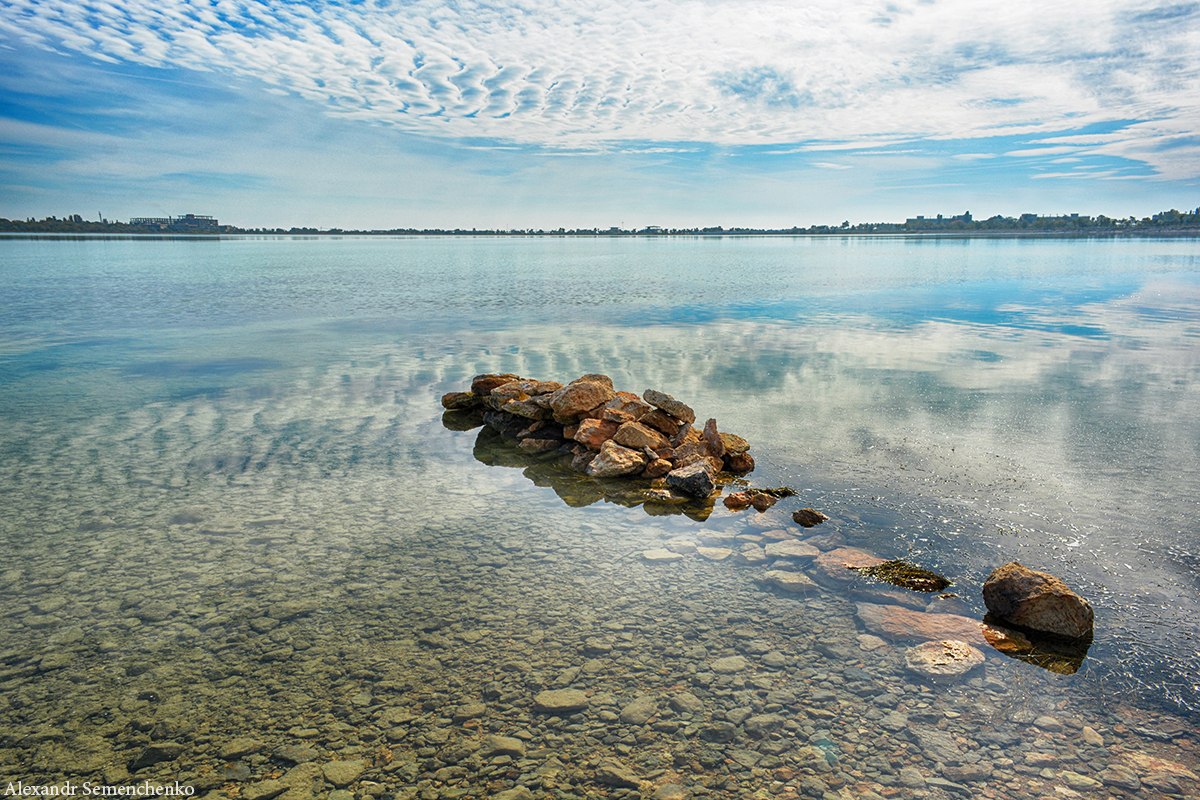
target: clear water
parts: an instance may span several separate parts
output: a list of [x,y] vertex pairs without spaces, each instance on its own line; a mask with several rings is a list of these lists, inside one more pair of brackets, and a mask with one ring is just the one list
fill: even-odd
[[[256,796],[262,780],[288,780],[287,800],[324,795],[339,783],[317,769],[331,761],[357,761],[365,771],[347,785],[358,797],[479,797],[522,786],[540,798],[631,792],[604,783],[600,761],[618,758],[650,791],[675,783],[694,796],[886,796],[918,789],[932,796],[1041,796],[1061,787],[1089,796],[1148,797],[1196,792],[1200,745],[1193,730],[1200,705],[1200,244],[1187,240],[675,239],[671,240],[242,238],[207,241],[0,239],[0,581],[0,777],[27,781],[180,779],[215,797]],[[619,389],[665,389],[753,443],[756,486],[793,485],[801,496],[762,515],[718,509],[704,522],[571,495],[537,461],[485,457],[473,431],[444,428],[437,398],[492,370],[563,382],[586,372],[609,373]],[[917,602],[856,583],[789,597],[757,584],[764,567],[691,556],[672,564],[646,564],[638,554],[672,540],[738,546],[780,529],[801,534],[787,515],[802,504],[830,514],[818,540],[913,560],[953,577],[959,613],[982,617],[981,583],[991,569],[1011,559],[1059,574],[1097,608],[1097,638],[1077,674],[1058,675],[988,650],[986,665],[955,684],[932,685],[905,670],[905,642],[866,637],[856,602]],[[532,710],[536,692],[569,685],[590,694],[586,712],[559,719]],[[620,719],[622,707],[647,695],[658,712],[642,725]],[[485,733],[521,738],[525,754],[489,753]],[[171,759],[137,764],[147,744],[179,744]],[[740,673],[713,673],[712,661],[741,653],[749,662]],[[675,710],[668,701],[686,690],[701,700],[700,711]],[[716,723],[733,726],[729,741],[713,740]],[[744,717],[781,716],[764,731]]]

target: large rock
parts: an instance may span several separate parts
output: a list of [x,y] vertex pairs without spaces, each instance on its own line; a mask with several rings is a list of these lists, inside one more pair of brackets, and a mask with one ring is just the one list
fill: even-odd
[[603,443],[599,453],[590,463],[587,468],[587,475],[602,478],[629,475],[641,472],[648,460],[644,453],[621,446],[609,439]]
[[985,657],[979,650],[963,641],[953,640],[941,640],[926,642],[908,649],[904,655],[908,669],[936,682],[949,682],[962,676],[984,663]]
[[1072,638],[1085,638],[1093,635],[1094,611],[1087,601],[1068,588],[1062,580],[1050,574],[1030,569],[1016,562],[1010,562],[993,571],[984,583],[983,595],[988,611],[997,618],[1017,627]]
[[667,475],[668,485],[673,489],[684,494],[699,498],[707,498],[713,491],[715,487],[711,466],[704,462],[698,462],[671,471]]
[[573,439],[595,450],[599,450],[605,442],[612,438],[618,429],[618,425],[613,422],[591,419],[584,419],[578,425],[573,435]]
[[856,603],[856,613],[861,623],[870,632],[893,640],[926,641],[949,639],[964,641],[972,644],[985,643],[982,632],[983,622],[955,614],[921,612],[899,606],[868,603]]
[[664,435],[672,437],[679,433],[681,428],[686,424],[663,411],[655,408],[640,416],[638,421],[663,433]]
[[626,422],[616,431],[613,438],[618,444],[634,449],[648,448],[657,453],[670,447],[669,442],[660,432],[636,422]]
[[627,414],[636,421],[651,411],[653,407],[631,392],[617,391],[613,399],[604,405],[606,409],[617,411]]
[[471,387],[472,393],[481,396],[486,396],[495,388],[516,380],[521,379],[516,374],[483,374],[475,376],[472,380]]
[[662,410],[685,423],[692,424],[696,419],[694,409],[677,400],[670,395],[653,389],[647,389],[643,394],[643,399],[648,403],[657,408]]
[[615,394],[610,383],[606,385],[600,382],[580,379],[550,394],[550,405],[555,417],[561,421],[571,421],[611,400]]
[[709,454],[716,458],[723,458],[726,452],[724,443],[718,430],[716,419],[711,418],[707,420],[702,432],[702,435],[708,450]]
[[441,403],[444,408],[448,410],[458,410],[476,408],[480,402],[480,397],[472,392],[450,392],[445,394],[441,398]]
[[724,432],[720,432],[720,438],[725,449],[725,456],[737,456],[745,453],[751,448],[746,439],[737,435]]

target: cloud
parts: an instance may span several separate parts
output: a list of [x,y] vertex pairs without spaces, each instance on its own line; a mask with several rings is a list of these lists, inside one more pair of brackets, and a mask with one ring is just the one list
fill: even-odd
[[1002,135],[1051,135],[1102,123],[1124,122],[1124,130],[1104,146],[1108,154],[1146,162],[1164,177],[1200,176],[1200,149],[1193,144],[1166,150],[1164,142],[1196,128],[1200,94],[1200,64],[1184,55],[1193,52],[1200,21],[1187,7],[1141,0],[1099,0],[1089,5],[1085,26],[1075,5],[981,0],[948,3],[817,0],[800,4],[778,0],[652,0],[631,13],[627,4],[609,0],[574,5],[557,0],[481,0],[303,4],[273,0],[119,0],[87,5],[72,0],[0,0],[0,41],[80,53],[103,62],[186,69],[260,81],[267,89],[305,98],[333,114],[390,125],[421,136],[476,139],[553,148],[600,147],[618,142],[700,142],[718,145],[805,145],[815,149],[860,148],[883,140],[968,139]]

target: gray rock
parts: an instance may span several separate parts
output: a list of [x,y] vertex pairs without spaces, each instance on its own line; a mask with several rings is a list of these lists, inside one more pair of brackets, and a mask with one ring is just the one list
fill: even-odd
[[502,791],[493,796],[493,800],[535,800],[535,795],[527,788],[522,786]]
[[129,763],[128,768],[130,772],[134,772],[157,763],[174,760],[186,750],[185,745],[174,742],[156,742],[150,744],[143,749],[140,754]]
[[655,699],[649,695],[643,695],[633,700],[622,709],[619,718],[622,723],[637,725],[643,725],[653,716],[657,713],[658,709]]
[[222,759],[229,760],[235,759],[258,752],[262,749],[263,745],[260,741],[249,737],[240,737],[229,742],[222,747],[220,751],[220,756]]
[[734,724],[727,722],[714,722],[700,728],[698,734],[701,739],[708,742],[721,743],[725,743],[730,742],[737,738],[737,728]]
[[595,776],[597,783],[610,786],[637,789],[640,785],[640,780],[628,766],[615,760],[604,760],[597,768]]
[[744,728],[749,735],[755,738],[762,738],[770,733],[783,727],[786,721],[784,717],[778,714],[765,714],[749,717],[743,723]]
[[367,765],[365,761],[356,759],[333,761],[323,765],[322,771],[326,779],[336,787],[343,788],[351,784],[360,777],[365,770]]
[[745,670],[748,666],[748,662],[745,657],[736,655],[722,658],[713,662],[710,666],[713,671],[722,674],[731,674]]
[[526,750],[526,745],[521,739],[498,735],[489,735],[484,738],[481,749],[484,755],[508,755],[518,758],[524,757]]
[[709,466],[703,462],[697,462],[690,465],[673,470],[667,474],[668,485],[674,490],[693,497],[706,498],[710,496],[715,488],[713,477]]
[[240,797],[244,800],[269,800],[281,794],[288,789],[287,785],[281,781],[277,780],[265,780],[247,785],[243,788]]
[[688,692],[682,692],[671,697],[669,703],[672,709],[680,713],[695,714],[700,714],[704,712],[705,708],[704,704],[695,694]]

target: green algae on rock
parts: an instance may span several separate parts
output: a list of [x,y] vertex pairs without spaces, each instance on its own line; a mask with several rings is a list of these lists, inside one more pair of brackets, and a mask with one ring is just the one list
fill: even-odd
[[950,580],[937,573],[902,560],[897,559],[866,567],[852,567],[861,573],[903,588],[924,592],[940,592],[951,584]]

